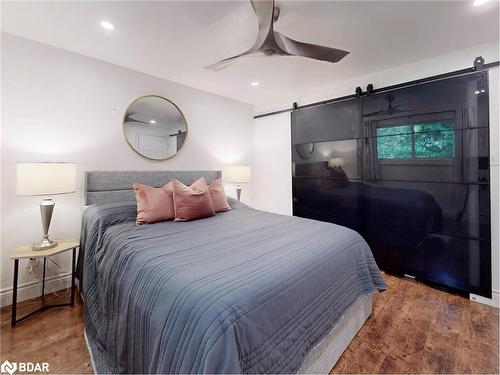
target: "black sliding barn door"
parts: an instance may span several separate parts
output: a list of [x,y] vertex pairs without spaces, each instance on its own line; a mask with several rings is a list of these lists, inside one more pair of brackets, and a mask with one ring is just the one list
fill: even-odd
[[423,280],[467,293],[473,293],[491,298],[490,191],[489,154],[489,102],[486,72],[480,72],[292,112],[293,215],[331,222],[349,227],[359,232],[369,244],[381,268],[391,272],[411,275]]

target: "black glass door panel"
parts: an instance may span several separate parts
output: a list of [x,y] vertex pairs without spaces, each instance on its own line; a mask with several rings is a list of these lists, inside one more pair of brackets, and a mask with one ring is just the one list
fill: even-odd
[[[487,93],[487,72],[480,73],[431,82],[363,97],[363,119],[386,119],[403,115],[416,116],[440,112],[454,111],[458,112],[458,127],[471,127],[488,126],[488,117],[480,107],[488,106]],[[476,93],[484,81],[486,83],[485,92]]]
[[[369,224],[364,231],[364,237],[370,245],[379,265],[386,271],[406,274],[435,283],[444,285],[459,290],[466,290],[471,293],[476,293],[491,298],[491,261],[490,256],[491,246],[489,241],[483,241],[400,228],[387,227],[379,224]],[[387,230],[391,230],[391,236],[387,236]]]
[[293,176],[305,176],[321,178],[323,177],[345,179],[356,180],[360,180],[362,175],[362,151],[363,141],[358,139],[320,142],[313,143],[313,147],[307,148],[307,144],[294,144],[292,148],[292,160],[294,160],[293,171]]
[[293,198],[294,210],[311,210],[328,212],[328,217],[341,217],[370,223],[447,235],[487,241],[491,238],[489,220],[490,215],[489,198],[489,185],[419,183],[413,182],[398,183],[392,182],[362,182],[349,181],[345,184],[339,184],[339,181],[334,179],[307,177],[295,177],[293,184]]
[[[378,128],[379,136],[351,139],[305,143],[292,145],[292,159],[294,163],[294,176],[332,177],[332,168],[350,180],[391,181],[405,181],[472,184],[489,184],[489,133],[488,128],[483,128],[448,130],[437,130],[443,123],[434,123],[431,129],[426,124],[408,125],[398,125],[391,127]],[[400,144],[399,150],[394,149]]]
[[334,211],[308,207],[303,205],[298,204],[294,206],[294,215],[306,218],[328,222],[339,225],[347,227],[361,233],[363,227],[363,223],[355,218],[344,216]]
[[346,185],[339,185],[337,180],[331,179],[307,178],[293,177],[293,202],[294,210],[314,210],[317,212],[324,212],[329,217],[333,217],[349,219],[357,222],[361,220],[364,215],[362,211],[364,209],[363,200],[363,184],[350,182]]
[[362,136],[361,122],[362,118],[361,111],[361,101],[357,99],[340,103],[316,107],[295,112],[292,118],[292,129],[291,134],[292,144],[298,144],[309,143],[327,140],[355,139]]
[[359,232],[369,243],[380,266],[390,271],[410,274],[427,281],[470,293],[491,296],[490,211],[490,190],[487,73],[481,72],[472,74],[294,112],[292,117],[293,207],[294,215],[345,225]]
[[398,227],[402,227],[449,235],[486,240],[490,240],[489,224],[482,219],[489,216],[489,206],[479,204],[489,198],[489,186],[485,185],[453,184],[446,184],[411,182],[379,182],[375,184],[371,181],[364,184],[363,200],[365,220],[375,223],[379,223]]
[[365,149],[363,153],[364,173],[364,178],[369,180],[408,181],[450,183],[489,184],[488,148],[489,136],[488,128],[460,129],[446,128],[447,124],[440,122],[430,122],[422,124],[406,124],[387,127],[377,127],[377,122],[373,122],[374,132],[379,136],[365,137]]

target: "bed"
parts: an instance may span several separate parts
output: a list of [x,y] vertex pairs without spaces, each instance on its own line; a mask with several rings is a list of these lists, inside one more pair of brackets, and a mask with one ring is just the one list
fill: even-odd
[[362,220],[366,222],[427,231],[442,231],[443,215],[442,209],[431,194],[421,190],[397,188],[353,181],[347,181],[347,186],[337,187],[327,187],[330,181],[311,178],[295,178],[293,187],[294,211],[295,215],[321,219],[323,215],[335,217],[341,223],[343,218],[357,221]]
[[83,211],[81,241],[77,272],[84,304],[85,332],[95,372],[103,373],[328,373],[372,311],[372,295],[386,287],[368,245],[356,232],[341,226],[302,218],[279,215],[257,210],[233,199],[228,200],[233,210],[205,219],[184,223],[166,222],[139,226],[135,224],[135,201],[130,186],[135,181],[159,187],[174,177],[185,183],[202,176],[209,182],[221,176],[219,171],[149,171],[145,172],[86,172],[86,201],[89,206]]

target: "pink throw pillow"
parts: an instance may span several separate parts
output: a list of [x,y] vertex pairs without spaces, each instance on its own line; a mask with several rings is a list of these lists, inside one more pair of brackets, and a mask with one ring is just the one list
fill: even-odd
[[232,210],[228,203],[227,200],[223,184],[221,178],[219,178],[212,182],[208,187],[213,205],[216,212],[222,212]]
[[133,188],[135,193],[137,204],[137,213],[136,224],[147,224],[162,221],[172,220],[175,218],[173,198],[173,184],[172,181],[162,187],[158,188],[138,183],[133,184]]
[[215,212],[211,199],[209,190],[204,178],[201,178],[197,180],[189,187],[177,180],[173,180],[174,201],[175,221],[189,221],[214,216]]

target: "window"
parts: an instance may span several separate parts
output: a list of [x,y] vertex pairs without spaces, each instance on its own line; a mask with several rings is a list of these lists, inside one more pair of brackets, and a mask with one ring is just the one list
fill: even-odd
[[433,122],[431,123],[426,123],[406,125],[399,125],[387,127],[380,127],[376,129],[377,154],[379,160],[398,159],[450,159],[455,157],[455,131],[453,123],[445,122]]

